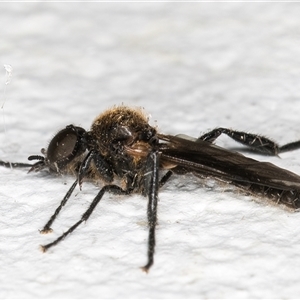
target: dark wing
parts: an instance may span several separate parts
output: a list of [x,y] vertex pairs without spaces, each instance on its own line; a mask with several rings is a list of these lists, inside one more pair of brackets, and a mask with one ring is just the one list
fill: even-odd
[[199,175],[205,177],[212,177],[232,183],[243,186],[247,184],[252,184],[283,191],[290,191],[294,190],[300,193],[300,176],[267,162],[260,162],[242,155],[242,154],[225,149],[204,141],[198,141],[196,142],[175,136],[159,134],[159,139],[165,142],[160,143],[161,161],[163,165],[176,166],[185,170]]

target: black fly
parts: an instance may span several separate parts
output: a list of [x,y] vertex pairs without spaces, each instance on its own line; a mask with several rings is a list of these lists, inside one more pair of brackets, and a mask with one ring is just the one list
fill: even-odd
[[149,198],[147,212],[149,230],[148,243],[148,259],[146,264],[142,269],[147,272],[154,262],[155,241],[155,230],[157,222],[157,211],[158,191],[170,178],[174,174],[192,173],[201,178],[206,178],[210,177],[237,186],[246,192],[256,196],[268,198],[279,204],[283,204],[290,208],[295,209],[300,208],[300,176],[267,162],[260,162],[212,144],[221,134],[225,134],[242,144],[269,155],[275,155],[300,148],[300,140],[280,147],[274,142],[262,136],[230,130],[225,128],[218,128],[196,139],[180,135],[176,136],[160,134],[155,128],[150,126],[147,119],[140,110],[119,106],[111,109],[98,116],[93,123],[90,131],[86,131],[80,127],[70,125],[58,132],[51,141],[47,150],[42,149],[42,155],[31,155],[28,160],[39,160],[34,165],[0,162],[2,166],[23,167],[31,166],[30,171],[38,171],[47,169],[55,173],[75,175],[76,179],[50,219],[40,233],[47,233],[52,231],[51,226],[61,209],[66,203],[77,185],[81,188],[83,180],[94,180],[105,183],[80,220],[53,242],[42,246],[42,250],[46,251],[51,247],[57,244],[77,228],[80,224],[88,219],[106,192],[119,195],[128,195],[134,193],[139,193]]

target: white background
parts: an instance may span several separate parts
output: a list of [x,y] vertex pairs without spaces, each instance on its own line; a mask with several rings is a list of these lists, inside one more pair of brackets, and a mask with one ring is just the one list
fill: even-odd
[[[295,3],[47,3],[0,3],[0,65],[8,64],[13,67],[12,82],[6,85],[5,69],[2,70],[0,125],[0,156],[2,160],[26,162],[29,155],[38,154],[58,130],[71,123],[88,129],[97,115],[113,105],[120,104],[144,108],[151,116],[150,123],[164,133],[173,134],[182,133],[197,136],[215,127],[220,126],[264,134],[283,144],[300,138],[299,126],[300,100],[299,78],[300,72],[300,5]],[[25,170],[13,170],[1,168],[0,177],[0,242],[0,298],[86,298],[276,298],[291,298],[300,296],[300,215],[240,194],[233,188],[200,181],[188,176],[176,178],[165,186],[160,193],[155,264],[147,275],[138,268],[146,263],[147,240],[146,199],[137,194],[129,197],[105,195],[90,219],[64,241],[44,254],[39,249],[39,245],[50,242],[77,221],[100,189],[89,183],[84,184],[82,192],[76,192],[53,226],[54,233],[43,236],[38,232],[50,217],[73,181],[70,177],[55,177],[46,173],[27,174]],[[259,160],[266,160],[300,174],[300,150],[275,157],[252,156]],[[217,143],[225,148],[237,148],[235,143],[223,137]]]

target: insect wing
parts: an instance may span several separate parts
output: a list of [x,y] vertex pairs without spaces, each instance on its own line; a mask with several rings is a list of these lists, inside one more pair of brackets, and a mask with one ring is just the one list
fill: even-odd
[[159,137],[165,143],[160,143],[161,159],[162,162],[170,165],[180,167],[189,172],[195,173],[204,177],[213,177],[233,183],[246,183],[260,185],[282,190],[300,190],[300,176],[289,171],[278,167],[268,162],[262,162],[246,157],[239,153],[228,150],[207,142],[199,140],[197,142],[181,138],[181,137],[160,134]]

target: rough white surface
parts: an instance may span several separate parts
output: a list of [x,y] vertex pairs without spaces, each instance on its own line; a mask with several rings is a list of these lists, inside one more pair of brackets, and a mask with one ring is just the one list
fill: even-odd
[[[300,138],[299,127],[300,97],[299,83],[300,69],[300,7],[297,3],[47,3],[1,3],[0,52],[0,64],[13,66],[11,82],[6,85],[5,67],[2,71],[2,86],[0,132],[0,156],[3,160],[26,162],[28,155],[39,154],[40,148],[45,147],[56,131],[71,123],[88,128],[98,113],[116,104],[144,107],[151,116],[151,123],[158,126],[161,131],[172,134],[183,133],[195,136],[215,127],[220,126],[261,133],[273,138],[282,144]],[[44,236],[38,232],[52,214],[72,182],[72,178],[55,177],[45,174],[28,174],[24,171],[1,168],[0,269],[0,298],[294,298],[300,296],[300,216],[242,195],[230,187],[218,186],[211,182],[201,182],[191,177],[176,178],[161,190],[159,206],[155,263],[148,275],[138,268],[146,263],[147,232],[146,219],[146,199],[138,195],[127,197],[105,196],[89,220],[64,241],[44,255],[38,246],[51,241],[79,219],[99,189],[91,184],[84,184],[82,192],[77,191],[53,226],[54,233]],[[252,156],[260,160],[267,160],[300,174],[300,150],[275,157]],[[234,142],[222,137],[217,144],[230,148],[238,147]]]

